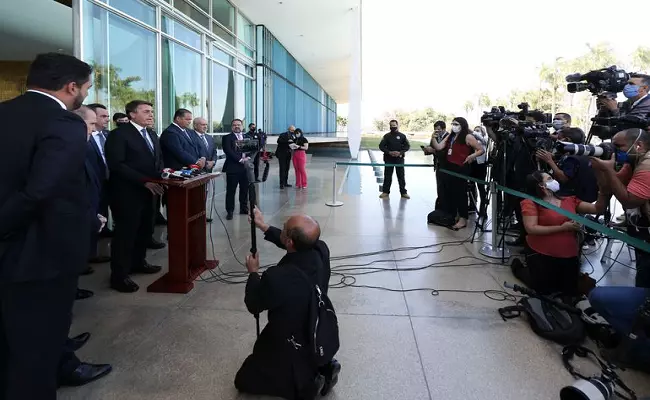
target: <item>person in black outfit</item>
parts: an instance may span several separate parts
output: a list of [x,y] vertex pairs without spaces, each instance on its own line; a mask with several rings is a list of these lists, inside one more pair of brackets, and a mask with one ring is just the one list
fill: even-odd
[[[379,148],[384,154],[384,162],[387,164],[404,164],[404,157],[406,152],[410,149],[410,145],[406,135],[398,131],[398,122],[395,120],[390,120],[390,133],[385,134],[380,143]],[[380,198],[388,198],[390,193],[390,188],[392,184],[392,180],[393,170],[396,169],[397,176],[401,195],[402,198],[409,199],[410,197],[407,193],[405,183],[404,168],[400,167],[386,166],[384,170],[384,181],[382,191]]]
[[246,163],[250,160],[246,153],[242,153],[236,146],[236,142],[249,136],[242,133],[243,122],[239,119],[236,119],[231,122],[232,131],[229,135],[223,136],[222,143],[223,150],[226,155],[226,159],[223,166],[223,170],[226,174],[226,204],[227,220],[232,220],[234,211],[235,193],[239,185],[239,192],[240,214],[248,214],[248,188],[249,182],[246,170]]
[[446,130],[446,123],[443,121],[438,121],[434,123],[434,133],[431,138],[429,146],[424,148],[425,155],[433,155],[437,189],[437,196],[435,204],[435,209],[440,209],[442,201],[442,196],[444,192],[444,174],[439,170],[442,168],[446,168],[447,157],[447,153],[445,150],[437,151],[434,146],[434,142],[439,143],[443,141],[449,133]]
[[122,125],[127,124],[129,123],[129,119],[128,115],[125,114],[120,112],[118,112],[113,115],[112,119],[115,127],[118,127]]
[[153,105],[145,101],[135,100],[126,104],[126,112],[130,118],[130,123],[119,127],[110,134],[106,142],[105,152],[110,174],[109,182],[110,204],[116,224],[111,249],[111,287],[118,291],[127,293],[139,290],[139,286],[128,276],[132,273],[143,273],[150,274],[159,272],[161,267],[148,264],[146,260],[146,250],[153,233],[156,197],[162,195],[164,187],[150,181],[160,179],[162,168],[162,151],[156,133],[147,128],[154,123]]
[[[88,216],[88,198],[84,168],[87,142],[87,129],[82,119],[69,111],[81,106],[91,84],[92,67],[74,57],[58,53],[39,54],[30,66],[26,82],[28,92],[0,105],[0,117],[5,122],[0,134],[0,169],[5,172],[0,189],[0,397],[4,400],[22,400],[27,399],[56,400],[57,370],[70,327],[72,307],[80,271],[87,265],[90,223]],[[25,121],[33,121],[37,115],[37,123],[25,124]]]
[[[105,141],[109,134],[108,125],[110,117],[107,108],[103,105],[98,103],[88,104],[89,108],[95,112],[97,122],[95,128],[89,141],[89,145],[95,153],[95,164],[96,172],[102,184],[100,195],[100,206],[99,210],[102,215],[108,217],[109,211],[109,203],[107,186],[108,180],[108,168],[105,161],[104,148]],[[102,230],[100,236],[105,237],[112,237],[112,230],[106,225]],[[96,262],[109,262],[111,258],[105,257],[97,257]]]
[[235,386],[241,392],[258,395],[278,396],[290,400],[312,400],[319,393],[324,396],[330,392],[337,382],[341,366],[335,359],[319,370],[310,361],[312,350],[301,344],[307,343],[306,331],[312,287],[305,281],[304,274],[326,294],[331,273],[329,248],[320,238],[320,228],[317,222],[309,216],[300,215],[289,218],[282,229],[267,225],[258,208],[254,210],[255,225],[265,234],[267,240],[288,252],[276,265],[271,267],[259,276],[259,257],[250,254],[246,261],[249,276],[246,287],[245,301],[248,311],[256,315],[268,309],[268,322],[254,345],[253,353],[247,357],[235,378]]
[[256,182],[261,182],[259,179],[259,168],[260,158],[262,153],[262,149],[263,149],[266,143],[266,134],[260,130],[256,132],[256,126],[253,122],[247,127],[249,128],[248,135],[251,139],[259,140],[259,146],[260,150],[255,156],[253,161],[254,169],[254,176]]
[[295,141],[294,132],[296,128],[292,125],[288,127],[288,131],[283,133],[278,137],[276,151],[275,153],[278,159],[279,167],[280,189],[284,189],[286,187],[292,187],[292,185],[288,184],[289,168],[290,170],[292,151],[291,146]]

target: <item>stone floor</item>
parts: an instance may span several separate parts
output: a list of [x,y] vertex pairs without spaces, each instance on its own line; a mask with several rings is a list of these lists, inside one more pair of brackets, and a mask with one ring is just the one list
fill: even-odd
[[[270,223],[280,226],[293,213],[307,213],[317,219],[334,258],[331,297],[339,315],[342,345],[338,357],[343,366],[341,378],[330,398],[355,400],[400,399],[464,399],[557,399],[560,388],[573,380],[560,363],[560,347],[537,338],[523,320],[502,321],[495,310],[507,304],[488,299],[481,291],[502,289],[503,280],[514,281],[507,267],[494,263],[477,253],[482,243],[491,240],[487,233],[474,243],[460,242],[473,234],[470,228],[458,232],[426,225],[426,215],[433,207],[436,193],[433,172],[427,168],[410,168],[406,174],[411,200],[402,200],[394,191],[389,201],[378,200],[378,187],[371,167],[338,168],[336,188],[332,180],[332,158],[313,158],[308,165],[309,190],[298,191],[293,188],[280,191],[277,184],[277,164],[273,165],[269,181],[260,185],[260,206]],[[105,378],[83,387],[61,389],[61,399],[99,399],[103,400],[170,399],[253,399],[237,393],[233,386],[234,374],[255,343],[255,322],[243,304],[244,285],[216,282],[225,279],[241,283],[244,269],[240,264],[250,247],[249,230],[245,217],[237,215],[233,221],[224,221],[234,252],[222,224],[215,214],[207,247],[221,263],[221,270],[207,274],[188,295],[151,294],[143,290],[156,276],[134,278],[143,288],[135,294],[121,294],[107,289],[109,265],[97,265],[95,274],[82,278],[80,287],[94,290],[96,295],[75,305],[72,335],[89,330],[93,337],[78,355],[88,362],[111,363],[115,370]],[[631,285],[635,272],[622,264],[615,264],[600,283]],[[589,249],[585,269],[599,280],[612,261],[602,265],[599,260],[605,244]],[[278,262],[283,253],[262,240],[259,245],[262,263]],[[650,394],[647,377],[634,373],[623,374],[640,395]],[[224,179],[217,179],[214,211],[224,216]],[[150,253],[149,261],[167,268],[167,249]],[[340,186],[342,207],[332,209],[324,204]],[[347,259],[341,256],[380,251],[384,253]],[[618,261],[630,263],[627,250],[622,250]],[[427,163],[423,156],[413,155],[408,162]],[[420,250],[396,250],[408,246],[431,246]],[[342,281],[358,287],[336,288]],[[431,296],[433,288],[440,291],[438,296]],[[596,372],[587,363],[586,372]],[[613,257],[621,246],[613,246]],[[164,229],[156,232],[164,239]],[[444,290],[476,291],[463,293]]]

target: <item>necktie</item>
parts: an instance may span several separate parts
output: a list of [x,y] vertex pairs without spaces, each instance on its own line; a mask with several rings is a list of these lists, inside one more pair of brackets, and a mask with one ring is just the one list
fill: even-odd
[[205,135],[201,135],[201,137],[205,145],[206,149],[210,150],[209,149],[209,145],[207,139]]
[[103,133],[101,132],[99,132],[98,135],[101,146],[102,155],[103,153],[104,155],[104,151],[106,140],[106,139]]
[[146,143],[151,153],[154,154],[154,149],[151,143],[150,143],[146,129],[147,128],[143,128],[141,131],[142,136]]

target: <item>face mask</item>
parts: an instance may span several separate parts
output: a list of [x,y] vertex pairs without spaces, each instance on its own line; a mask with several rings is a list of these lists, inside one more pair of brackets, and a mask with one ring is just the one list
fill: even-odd
[[555,193],[560,190],[560,185],[558,181],[556,180],[552,180],[545,183],[546,188],[552,192]]
[[638,156],[636,154],[632,155],[630,153],[638,141],[642,133],[642,132],[641,128],[640,131],[635,141],[634,142],[627,151],[617,150],[616,153],[615,159],[617,163],[622,164],[628,163],[632,163],[634,160],[633,158]]
[[461,130],[461,126],[459,125],[453,125],[451,128],[452,132],[455,133],[459,133]]
[[639,86],[631,84],[626,84],[623,91],[624,96],[629,99],[635,97],[639,96]]
[[473,132],[477,135],[482,135],[482,132],[480,131],[475,131]]
[[116,122],[117,127],[118,126],[126,125],[129,123],[127,122]]
[[390,131],[393,132],[397,132],[398,128],[396,127],[390,127]]
[[564,126],[565,122],[562,120],[553,120],[552,123],[552,127],[553,127],[555,131],[557,131],[561,130]]

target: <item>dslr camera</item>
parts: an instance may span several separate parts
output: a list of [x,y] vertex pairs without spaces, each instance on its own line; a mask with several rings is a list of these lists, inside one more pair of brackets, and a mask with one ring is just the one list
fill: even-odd
[[647,129],[650,125],[650,121],[649,119],[633,115],[627,115],[620,117],[605,117],[597,116],[591,119],[593,124],[590,130],[590,134],[594,135],[603,140],[612,138],[617,133],[623,130],[633,128]]
[[567,86],[568,93],[575,93],[584,91],[588,91],[597,96],[610,96],[617,93],[622,92],[630,77],[628,73],[622,69],[618,69],[616,65],[603,69],[590,71],[584,74],[577,73],[566,76]]

